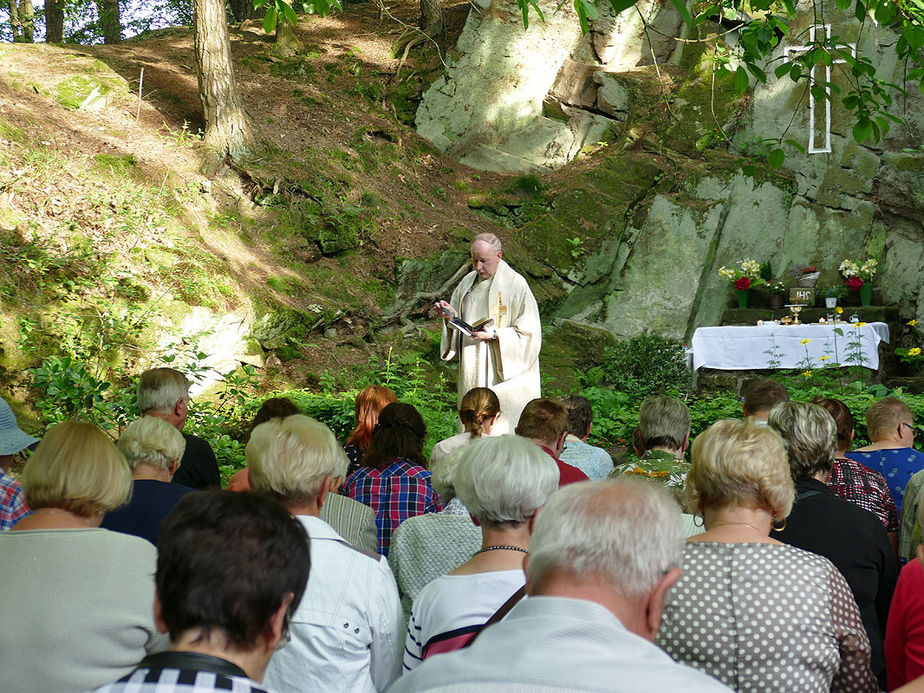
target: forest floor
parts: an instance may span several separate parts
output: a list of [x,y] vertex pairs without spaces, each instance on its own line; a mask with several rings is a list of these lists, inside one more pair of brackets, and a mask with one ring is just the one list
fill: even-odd
[[[416,21],[419,4],[405,0],[391,5],[385,17],[372,2],[346,4],[344,12],[327,17],[300,16],[297,33],[302,46],[296,54],[282,57],[257,21],[231,28],[232,50],[244,103],[267,152],[246,163],[243,181],[229,181],[206,169],[198,135],[203,125],[190,28],[163,29],[111,46],[0,45],[0,201],[0,243],[6,266],[0,273],[0,297],[3,301],[0,348],[7,358],[0,365],[0,378],[20,386],[19,366],[34,366],[50,345],[17,350],[27,339],[21,326],[25,317],[49,327],[58,322],[47,307],[63,296],[48,286],[58,280],[88,284],[120,262],[116,292],[129,276],[153,299],[163,291],[230,311],[254,299],[259,307],[282,306],[298,311],[320,306],[327,319],[319,332],[294,345],[275,373],[283,382],[305,384],[304,361],[310,362],[311,379],[323,372],[357,368],[388,347],[368,331],[392,299],[400,259],[429,257],[447,248],[465,249],[465,240],[481,230],[510,233],[468,208],[473,191],[499,189],[512,178],[470,170],[437,151],[413,131],[413,114],[421,94],[440,71],[442,60],[463,26],[471,5],[461,1],[446,8],[447,36],[439,45],[429,42],[393,56],[392,50]],[[278,200],[310,199],[313,211],[360,235],[360,252],[321,256],[306,247],[296,218]],[[110,84],[114,73],[121,84],[113,101],[87,108],[65,108],[61,103],[62,83],[94,74]],[[48,256],[74,257],[78,231],[100,263],[49,273]],[[151,264],[156,248],[184,248],[185,257],[158,268]],[[125,212],[127,183],[139,183],[141,191],[132,193],[133,228],[112,219]],[[40,244],[45,265],[21,264],[32,244]],[[76,299],[90,305],[107,291],[83,287]]]

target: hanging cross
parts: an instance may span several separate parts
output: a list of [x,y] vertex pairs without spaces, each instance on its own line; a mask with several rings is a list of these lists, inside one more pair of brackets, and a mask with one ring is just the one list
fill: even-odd
[[[815,117],[815,97],[811,90],[815,80],[815,66],[813,65],[809,75],[809,132],[807,153],[811,154],[826,153],[831,153],[831,120],[832,106],[830,98],[824,100],[825,114],[825,134],[823,146],[817,147],[815,143],[816,126]],[[785,52],[788,60],[792,54],[809,52],[814,46],[816,35],[816,29],[821,28],[825,31],[826,40],[831,38],[831,24],[812,25],[809,30],[809,38],[810,46],[796,47],[787,48]],[[831,64],[825,64],[825,83],[831,83]],[[852,57],[856,58],[856,43],[844,44],[850,48]],[[843,64],[847,61],[842,59],[835,59],[832,64]]]

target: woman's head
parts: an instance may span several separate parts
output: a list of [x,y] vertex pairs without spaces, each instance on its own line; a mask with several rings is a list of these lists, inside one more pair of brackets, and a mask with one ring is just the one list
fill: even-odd
[[423,466],[426,462],[423,455],[423,445],[427,430],[426,425],[418,411],[410,404],[395,402],[384,407],[379,415],[379,421],[374,430],[368,450],[363,459],[363,464],[372,467],[386,466],[396,458],[405,458]]
[[289,398],[281,397],[275,397],[265,400],[253,418],[250,429],[251,432],[259,425],[272,419],[277,418],[282,418],[301,413],[296,406]]
[[182,434],[171,424],[155,416],[143,416],[128,425],[120,437],[117,444],[119,450],[124,456],[129,468],[133,471],[141,464],[147,464],[169,472],[175,463],[178,467],[186,447],[186,441]]
[[820,406],[826,410],[833,418],[836,426],[837,446],[839,451],[848,449],[853,441],[855,426],[854,418],[846,404],[839,400],[831,398],[817,397],[812,400],[812,403]]
[[354,444],[361,450],[365,450],[369,446],[373,432],[378,422],[380,413],[387,405],[398,401],[396,396],[392,390],[384,386],[370,385],[365,388],[356,396],[354,406],[356,426],[346,442]]
[[485,433],[484,427],[486,423],[490,424],[492,420],[500,411],[499,401],[495,393],[488,388],[478,387],[470,390],[464,395],[459,408],[459,417],[465,428],[474,437],[479,437]]
[[122,455],[108,436],[94,424],[66,421],[53,426],[45,435],[24,469],[22,484],[27,503],[33,509],[48,507],[60,508],[87,519],[117,508],[129,501],[132,488],[131,472]]
[[701,513],[707,508],[738,506],[767,510],[775,520],[789,516],[794,496],[794,488],[783,439],[769,427],[733,420],[720,420],[698,436],[693,443],[691,452],[692,462],[686,479],[685,490],[688,506]]
[[480,524],[489,526],[518,525],[528,520],[558,487],[559,471],[555,461],[531,441],[516,435],[504,435],[494,438],[482,438],[469,444],[460,450],[453,481],[458,497]]
[[771,410],[767,423],[782,436],[786,449],[793,479],[810,478],[829,473],[833,465],[837,448],[837,427],[831,415],[819,405],[805,402],[791,401],[777,404]]

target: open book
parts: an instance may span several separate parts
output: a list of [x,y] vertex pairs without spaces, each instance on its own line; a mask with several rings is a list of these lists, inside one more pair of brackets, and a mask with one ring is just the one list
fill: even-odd
[[471,325],[457,317],[455,317],[447,321],[449,326],[467,336],[471,337],[473,333],[481,331],[490,326],[493,325],[493,319],[487,318],[477,321]]

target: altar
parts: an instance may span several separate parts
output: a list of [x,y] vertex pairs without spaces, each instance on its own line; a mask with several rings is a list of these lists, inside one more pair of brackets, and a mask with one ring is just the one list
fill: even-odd
[[784,325],[771,322],[763,325],[745,326],[702,327],[695,330],[691,344],[693,371],[703,368],[725,370],[801,369],[808,370],[827,367],[862,366],[877,371],[879,367],[879,343],[889,343],[889,328],[885,322],[859,323],[820,323],[793,325]]

